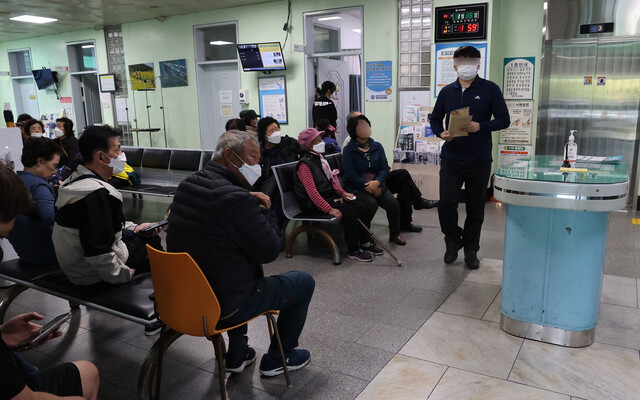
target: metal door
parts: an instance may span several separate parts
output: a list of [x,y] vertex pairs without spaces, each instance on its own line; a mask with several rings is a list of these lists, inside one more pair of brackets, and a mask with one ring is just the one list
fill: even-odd
[[[564,145],[571,129],[577,129],[576,141],[579,155],[598,155],[605,156],[622,155],[625,162],[629,163],[631,172],[631,184],[630,193],[637,193],[636,176],[638,153],[638,112],[640,101],[640,42],[635,38],[609,38],[560,40],[546,41],[543,53],[543,75],[536,149],[536,154],[562,154]],[[633,201],[636,196],[632,195],[628,198]]]
[[225,130],[225,124],[229,119],[237,118],[241,109],[239,100],[240,76],[238,69],[238,64],[235,60],[231,62],[223,62],[198,66],[201,73],[198,77],[201,89],[199,105],[200,111],[200,122],[201,144],[203,149],[212,149],[216,146],[218,139]]
[[39,120],[40,117],[37,98],[36,85],[32,78],[19,78],[13,80],[13,84],[16,103],[16,110],[18,114],[26,113]]
[[337,142],[341,145],[347,135],[346,128],[346,118],[349,113],[350,97],[350,81],[349,75],[350,67],[348,61],[336,60],[319,57],[318,60],[317,81],[319,85],[328,80],[336,84],[339,89],[331,96],[331,100],[335,103],[338,117],[337,122],[337,132],[336,136]]

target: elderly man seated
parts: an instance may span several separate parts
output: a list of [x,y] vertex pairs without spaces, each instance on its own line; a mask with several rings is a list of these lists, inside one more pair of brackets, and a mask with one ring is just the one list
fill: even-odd
[[[261,176],[260,148],[253,134],[240,131],[228,131],[220,137],[212,159],[202,170],[187,178],[180,184],[174,198],[167,237],[168,250],[174,252],[188,252],[198,264],[217,295],[221,308],[220,328],[229,327],[242,323],[268,310],[280,310],[278,326],[289,369],[296,370],[305,366],[311,358],[308,350],[296,349],[305,322],[308,308],[315,286],[313,278],[306,272],[293,271],[273,276],[264,276],[262,264],[274,261],[278,256],[282,247],[280,229],[270,208],[270,198],[262,193],[246,190]],[[256,353],[248,344],[245,326],[229,331],[229,350],[225,357],[227,372],[240,372],[255,360]],[[284,373],[277,344],[272,341],[268,351],[261,359],[259,370],[262,375],[275,376]]]

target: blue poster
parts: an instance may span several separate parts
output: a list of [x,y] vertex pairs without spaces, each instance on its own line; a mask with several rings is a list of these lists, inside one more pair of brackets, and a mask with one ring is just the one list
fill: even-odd
[[392,101],[392,61],[374,61],[372,62],[366,62],[366,101],[379,102],[388,101]]
[[455,81],[458,77],[453,65],[453,55],[456,49],[463,46],[472,46],[479,50],[481,55],[480,68],[477,75],[486,80],[486,68],[487,42],[480,43],[476,42],[458,42],[456,43],[436,43],[435,66],[434,93],[434,97],[437,97],[442,88]]

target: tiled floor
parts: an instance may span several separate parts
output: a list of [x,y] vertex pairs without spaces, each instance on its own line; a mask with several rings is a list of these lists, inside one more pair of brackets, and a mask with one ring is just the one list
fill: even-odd
[[[312,352],[310,366],[291,374],[293,386],[287,389],[282,378],[261,379],[255,365],[226,380],[230,399],[503,399],[640,399],[640,312],[638,308],[640,268],[635,251],[640,242],[640,227],[631,225],[627,213],[612,213],[601,310],[595,344],[585,349],[568,349],[509,336],[499,328],[502,245],[504,230],[504,208],[499,204],[488,204],[479,255],[483,259],[480,270],[469,273],[460,260],[450,266],[442,264],[443,242],[435,209],[415,212],[414,221],[425,228],[421,234],[406,234],[407,247],[389,246],[404,263],[399,269],[387,254],[368,264],[358,264],[346,259],[338,266],[332,265],[328,248],[321,239],[300,236],[291,259],[282,257],[265,267],[266,274],[275,274],[294,269],[309,271],[317,281],[316,289],[300,344]],[[64,336],[24,355],[28,360],[43,368],[66,360],[87,359],[97,364],[101,375],[100,399],[135,399],[138,373],[141,363],[157,336],[145,337],[141,326],[83,308],[72,319]],[[163,399],[188,399],[219,398],[213,348],[204,338],[181,337],[166,353],[162,389]],[[50,319],[68,309],[66,302],[32,291],[27,291],[18,297],[9,310],[9,316],[36,309]],[[125,213],[135,222],[161,219],[168,203],[145,197],[144,202],[125,200]],[[268,345],[266,322],[258,319],[250,324],[250,344],[256,348],[260,357]],[[382,238],[387,238],[386,219],[381,211],[374,220],[373,231]],[[337,225],[331,229],[340,237]]]

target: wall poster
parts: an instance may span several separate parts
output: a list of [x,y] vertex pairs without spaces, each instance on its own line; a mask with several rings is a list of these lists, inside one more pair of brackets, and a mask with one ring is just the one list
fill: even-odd
[[284,76],[279,76],[277,77],[262,77],[258,78],[258,85],[260,109],[260,113],[261,117],[270,116],[278,121],[279,124],[288,124],[286,90],[286,82]]
[[486,66],[487,44],[486,42],[478,43],[438,43],[436,44],[434,92],[436,97],[437,97],[441,89],[455,81],[459,77],[453,66],[453,55],[456,49],[463,46],[472,46],[479,50],[481,55],[480,66],[478,74],[481,78],[486,78]]

